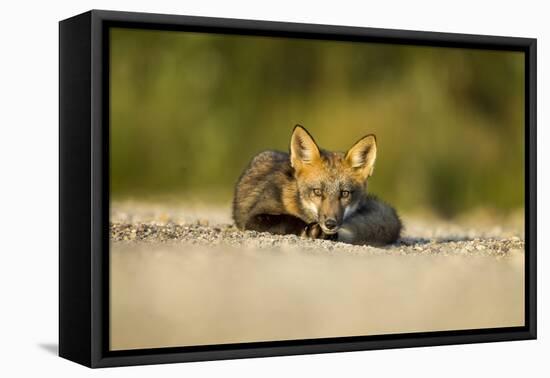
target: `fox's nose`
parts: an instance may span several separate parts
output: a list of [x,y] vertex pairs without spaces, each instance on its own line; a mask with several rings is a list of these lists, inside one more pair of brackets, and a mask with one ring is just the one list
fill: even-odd
[[335,219],[327,219],[324,223],[326,228],[330,230],[332,230],[336,228],[337,227],[337,223]]

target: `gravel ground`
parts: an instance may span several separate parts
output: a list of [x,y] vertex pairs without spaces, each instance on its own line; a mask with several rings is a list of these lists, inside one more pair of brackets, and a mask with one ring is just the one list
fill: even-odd
[[111,213],[111,331],[110,346],[114,350],[126,349],[327,337],[518,326],[524,323],[524,238],[521,216],[502,218],[479,213],[450,222],[428,216],[404,216],[405,231],[399,243],[382,248],[352,245],[330,241],[237,230],[231,223],[228,209],[199,206],[163,206],[130,202],[112,204]]
[[202,246],[217,246],[222,245],[258,249],[266,249],[295,250],[335,253],[343,252],[347,253],[418,254],[432,254],[486,255],[503,257],[512,251],[520,251],[524,249],[524,240],[517,236],[500,238],[494,237],[483,238],[457,235],[439,238],[422,238],[404,237],[395,244],[381,248],[377,248],[369,246],[360,246],[325,240],[316,240],[290,235],[276,235],[251,231],[240,231],[232,225],[224,224],[210,225],[196,224],[182,224],[169,223],[165,224],[145,223],[132,224],[128,223],[112,223],[111,228],[111,236],[113,241],[122,242],[147,243],[172,243],[179,242]]
[[178,207],[166,209],[160,206],[130,203],[114,206],[112,212],[111,235],[112,240],[117,242],[152,243],[181,243],[205,246],[225,245],[242,248],[314,251],[355,253],[418,254],[434,254],[485,255],[504,257],[512,251],[524,251],[523,224],[518,217],[503,220],[506,226],[496,226],[484,217],[478,215],[459,223],[454,223],[435,218],[427,221],[417,216],[403,216],[405,228],[402,238],[395,244],[382,248],[367,246],[357,246],[333,241],[308,239],[291,235],[276,235],[251,231],[241,231],[231,224],[230,215],[226,208],[189,209]]

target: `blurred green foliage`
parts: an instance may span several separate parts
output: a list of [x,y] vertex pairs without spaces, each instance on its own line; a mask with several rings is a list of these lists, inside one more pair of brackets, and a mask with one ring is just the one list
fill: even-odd
[[370,182],[370,190],[402,209],[432,209],[447,217],[478,206],[507,210],[523,207],[524,197],[524,55],[517,52],[258,37],[125,29],[111,30],[111,191],[115,199],[178,195],[181,199],[226,202],[230,200],[235,182],[253,155],[264,149],[287,150],[292,127],[298,123],[304,125],[324,149],[344,151],[364,134],[377,134],[379,150],[375,173]]

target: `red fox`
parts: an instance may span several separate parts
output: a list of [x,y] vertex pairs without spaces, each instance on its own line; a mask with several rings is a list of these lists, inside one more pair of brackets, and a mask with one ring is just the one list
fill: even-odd
[[316,142],[306,129],[299,125],[294,128],[291,138],[289,154],[276,151],[264,151],[255,156],[241,175],[236,185],[233,203],[233,218],[238,229],[283,234],[294,234],[308,237],[335,240],[353,244],[383,245],[393,243],[399,238],[402,226],[399,216],[392,207],[373,196],[367,194],[367,182],[373,171],[377,153],[376,137],[372,134],[365,136],[355,143],[346,153],[325,151],[319,148]]

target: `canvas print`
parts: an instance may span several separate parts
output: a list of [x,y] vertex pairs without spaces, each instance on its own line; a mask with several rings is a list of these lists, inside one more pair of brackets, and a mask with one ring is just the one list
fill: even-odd
[[110,147],[109,348],[113,351],[190,346],[515,327],[525,326],[525,57],[523,52],[382,43],[308,39],[112,27],[109,32],[109,131]]

